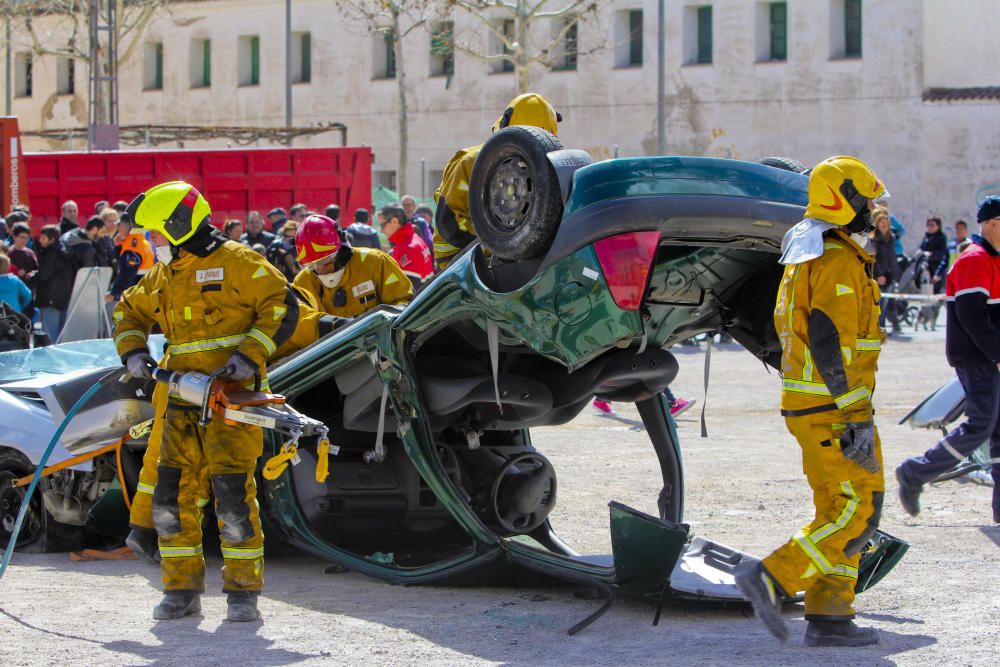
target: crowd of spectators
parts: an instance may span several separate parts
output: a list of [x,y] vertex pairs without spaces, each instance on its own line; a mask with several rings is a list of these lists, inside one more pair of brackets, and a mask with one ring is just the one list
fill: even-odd
[[[37,320],[53,340],[57,339],[64,325],[77,271],[87,267],[112,267],[114,272],[119,252],[116,246],[117,221],[127,205],[120,201],[109,207],[106,201],[97,202],[93,215],[81,224],[77,202],[70,200],[63,203],[59,223],[41,227],[36,238],[32,238],[31,210],[23,205],[15,206],[0,222],[0,254],[4,256],[2,274],[11,276],[20,281],[30,297],[26,303],[21,298],[15,303],[8,302],[24,314]],[[23,296],[25,290],[17,289],[17,293]]]
[[[872,213],[872,221],[875,226],[870,250],[875,254],[874,276],[882,292],[896,293],[924,289],[933,295],[942,295],[945,290],[947,272],[958,256],[970,243],[967,222],[958,219],[953,225],[954,237],[950,239],[944,230],[942,219],[937,216],[927,217],[925,234],[919,244],[915,255],[908,256],[904,253],[901,240],[906,228],[884,207],[877,207]],[[899,309],[905,305],[901,299],[883,298],[882,307],[882,326],[888,323],[891,328],[890,334],[905,339],[901,334],[901,316]],[[906,268],[911,267],[925,267],[923,275],[913,274],[905,278]]]
[[[14,277],[28,289],[32,298],[24,304],[23,293],[7,278],[3,293],[11,306],[41,322],[42,328],[56,339],[64,324],[77,270],[87,267],[113,267],[113,284],[108,286],[108,301],[113,305],[123,287],[118,264],[123,264],[121,246],[125,234],[116,226],[128,203],[100,201],[95,205],[94,214],[82,221],[77,203],[69,199],[62,206],[58,225],[47,225],[32,239],[31,212],[26,206],[15,206],[0,222],[0,255],[5,268],[0,273]],[[343,217],[339,205],[329,204],[322,213],[337,222],[351,246],[380,249],[420,266],[406,271],[419,280],[426,280],[426,258],[431,256],[434,214],[430,208],[419,206],[413,196],[404,195],[398,203],[388,205],[378,212],[378,225],[373,225],[371,212],[362,207]],[[264,213],[250,210],[245,220],[227,219],[220,227],[229,239],[242,243],[264,256],[291,281],[302,268],[296,260],[294,236],[300,222],[316,212],[304,203],[296,203],[287,210],[279,206]],[[873,212],[872,252],[875,256],[875,278],[884,292],[900,289],[899,281],[911,257],[905,256],[902,243],[905,227],[884,207]],[[945,234],[941,218],[934,216],[926,220],[926,231],[918,250],[925,253],[932,293],[943,294],[947,270],[970,241],[966,221],[955,221],[953,239]],[[886,303],[882,317],[898,334],[900,317],[892,303]],[[427,249],[427,255],[413,260],[421,247]],[[139,276],[125,276],[134,283]]]
[[[222,227],[227,237],[243,244],[263,255],[291,281],[302,268],[297,262],[294,238],[299,225],[307,216],[320,213],[303,203],[296,203],[287,210],[278,206],[263,214],[259,211],[250,211],[245,220],[228,219]],[[399,241],[394,241],[384,230],[385,225],[373,226],[371,212],[363,208],[356,209],[351,218],[344,217],[338,204],[328,204],[321,214],[337,222],[345,239],[352,247],[373,248],[391,253],[407,234],[401,235]],[[405,217],[404,224],[410,224],[423,243],[432,264],[433,211],[427,207],[418,207],[414,197],[405,194],[398,204],[390,204],[379,211],[380,223],[384,209],[400,210],[399,218]],[[413,246],[406,237],[407,248]]]
[[[112,267],[112,280],[105,288],[109,311],[125,289],[138,281],[141,273],[135,255],[122,251],[129,234],[128,225],[117,225],[128,202],[96,202],[93,215],[82,220],[77,202],[69,200],[62,204],[58,224],[45,225],[33,238],[30,209],[22,205],[15,206],[0,223],[0,301],[32,318],[56,341],[64,327],[77,273],[82,267]],[[251,211],[245,220],[227,219],[220,227],[229,239],[246,245],[267,258],[291,281],[302,268],[296,260],[295,234],[300,222],[315,212],[304,203],[296,203],[287,211],[279,206],[267,212]],[[351,220],[341,220],[340,207],[331,203],[323,213],[338,222],[346,239],[352,246],[374,248],[392,253],[393,243],[373,225],[371,213],[366,209],[356,209]],[[414,197],[406,196],[394,208],[405,212],[406,221],[428,245],[426,257],[430,257],[433,213],[429,208],[417,208]]]

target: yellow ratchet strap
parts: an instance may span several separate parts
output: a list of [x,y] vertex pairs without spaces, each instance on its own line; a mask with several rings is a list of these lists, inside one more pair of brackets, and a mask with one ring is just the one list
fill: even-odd
[[299,459],[297,452],[298,446],[294,441],[290,441],[283,444],[279,453],[271,457],[264,466],[262,473],[265,479],[270,480],[275,480],[283,473],[291,461],[292,464],[298,463]]
[[317,460],[315,474],[315,478],[318,483],[324,483],[328,477],[329,473],[329,457],[331,446],[330,442],[327,438],[323,438],[318,442],[317,449]]

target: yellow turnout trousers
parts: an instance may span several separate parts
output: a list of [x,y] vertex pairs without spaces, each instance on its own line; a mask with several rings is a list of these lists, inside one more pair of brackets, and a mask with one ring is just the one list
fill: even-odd
[[[805,590],[805,613],[808,620],[852,619],[860,552],[877,528],[884,494],[883,472],[870,473],[843,456],[838,440],[845,429],[839,411],[829,411],[813,415],[786,418],[786,426],[802,448],[804,472],[813,491],[815,518],[784,545],[763,560],[763,565],[789,595]],[[881,443],[876,429],[876,457],[882,465]]]
[[[154,530],[152,511],[152,498],[158,480],[157,467],[159,463],[163,426],[167,405],[167,384],[157,382],[152,397],[152,404],[154,411],[154,419],[149,435],[137,486],[130,513],[130,526]],[[311,294],[303,290],[295,293],[300,298],[298,323],[292,335],[272,356],[271,361],[277,361],[312,344],[332,329],[333,324],[323,311],[319,310]]]
[[132,499],[129,522],[131,526],[150,530],[154,530],[152,514],[152,499],[157,480],[156,470],[159,460],[164,418],[167,402],[167,385],[163,383],[156,383],[152,397],[152,404],[154,411],[154,418],[148,438],[148,443],[144,455],[135,494]]
[[203,591],[205,566],[202,550],[202,526],[203,510],[214,493],[221,540],[223,587],[224,592],[251,591],[259,592],[263,585],[263,539],[254,476],[257,459],[262,455],[263,438],[261,428],[243,424],[231,427],[216,417],[206,426],[198,425],[198,411],[169,405],[164,421],[157,482],[153,496],[153,521],[159,537],[164,590]]

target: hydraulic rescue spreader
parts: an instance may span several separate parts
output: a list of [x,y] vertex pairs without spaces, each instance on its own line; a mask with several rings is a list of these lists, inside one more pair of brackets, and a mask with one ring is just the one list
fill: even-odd
[[290,464],[295,465],[300,461],[297,451],[299,439],[303,437],[318,436],[316,478],[319,483],[325,482],[329,471],[329,455],[336,455],[340,450],[329,442],[328,429],[324,423],[302,414],[287,404],[284,396],[262,392],[257,385],[252,391],[237,383],[219,379],[218,372],[208,375],[197,372],[178,372],[157,368],[152,370],[153,379],[168,384],[168,395],[200,407],[200,424],[207,424],[214,416],[222,419],[229,425],[242,423],[276,431],[288,438],[283,444],[279,453],[269,459],[263,469],[264,478],[271,480],[276,479]]

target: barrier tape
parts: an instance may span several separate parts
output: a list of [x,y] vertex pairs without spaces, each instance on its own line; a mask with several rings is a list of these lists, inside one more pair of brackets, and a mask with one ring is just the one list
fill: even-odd
[[944,294],[935,295],[915,294],[889,293],[883,293],[880,295],[884,298],[912,301],[919,301],[930,302],[939,301],[943,302],[947,300]]

